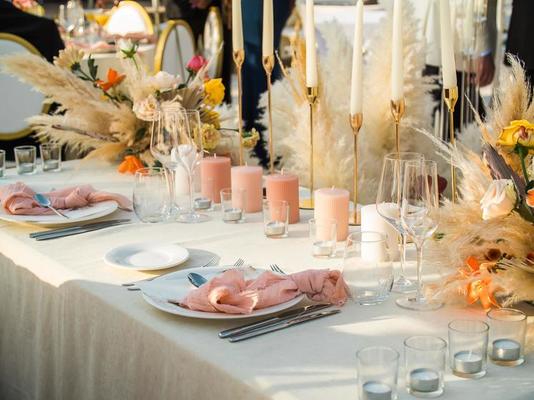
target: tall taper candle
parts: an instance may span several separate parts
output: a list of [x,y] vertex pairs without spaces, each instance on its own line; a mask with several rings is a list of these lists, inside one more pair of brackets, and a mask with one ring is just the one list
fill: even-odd
[[242,21],[242,17],[241,0],[232,0],[232,38],[233,52],[238,51],[244,49],[243,38]]
[[402,13],[403,9],[402,4],[402,0],[395,0],[394,4],[393,15],[392,47],[391,79],[391,100],[396,101],[400,100],[404,98],[404,82],[403,59],[402,19]]
[[466,54],[470,54],[474,50],[473,46],[475,41],[475,33],[474,10],[474,0],[467,0],[467,5],[465,6],[464,17],[462,23],[462,28],[463,32],[462,39],[462,45],[463,49]]
[[443,80],[443,88],[448,89],[458,86],[457,85],[455,61],[454,46],[454,38],[452,32],[450,7],[449,0],[440,0],[440,16],[441,38],[441,56]]
[[262,56],[265,57],[273,55],[273,44],[274,40],[273,33],[273,0],[263,0],[263,25],[262,48]]
[[306,0],[306,22],[305,27],[306,37],[305,35],[306,43],[306,87],[318,87],[317,65],[316,46],[314,15],[314,5],[313,0]]
[[352,67],[351,95],[350,100],[350,114],[354,115],[362,112],[363,72],[362,74],[363,65],[363,0],[358,0],[356,8],[356,14],[354,36]]

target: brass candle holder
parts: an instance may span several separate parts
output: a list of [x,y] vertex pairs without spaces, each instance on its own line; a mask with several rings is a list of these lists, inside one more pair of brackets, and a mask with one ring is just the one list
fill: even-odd
[[275,158],[273,141],[272,118],[272,110],[271,83],[272,72],[274,68],[274,55],[263,56],[263,65],[266,75],[267,82],[268,102],[268,116],[269,150],[269,154],[270,164],[269,168],[270,174],[274,174],[274,162]]
[[353,134],[354,151],[353,180],[353,211],[351,215],[349,220],[349,224],[357,226],[361,225],[361,215],[357,207],[358,203],[358,135],[363,122],[363,113],[357,113],[352,115],[350,115],[349,119]]
[[239,164],[240,166],[244,165],[243,133],[242,130],[243,129],[242,110],[242,66],[244,61],[245,55],[244,50],[240,49],[233,52],[233,58],[236,69],[238,86],[238,122],[239,144]]
[[305,209],[313,209],[314,207],[313,197],[314,187],[314,151],[313,116],[314,108],[317,100],[318,94],[318,87],[307,87],[306,95],[309,106],[309,125],[310,147],[309,163],[310,173],[310,178],[309,185],[310,195],[309,199],[303,199],[300,203],[300,208]]
[[405,101],[403,97],[402,99],[398,100],[391,100],[390,105],[392,115],[394,119],[395,125],[396,152],[399,153],[400,151],[400,122],[404,114],[405,110]]
[[[449,121],[450,141],[451,145],[455,146],[455,138],[454,115],[454,111],[458,98],[458,87],[457,86],[450,88],[443,88],[443,95],[444,101],[449,111]],[[451,201],[455,204],[457,197],[457,193],[456,170],[451,158]]]

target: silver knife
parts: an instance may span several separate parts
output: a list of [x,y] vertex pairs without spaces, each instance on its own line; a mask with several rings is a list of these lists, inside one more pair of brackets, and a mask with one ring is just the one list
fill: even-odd
[[284,312],[279,315],[237,327],[221,331],[219,334],[219,338],[226,338],[230,336],[240,335],[266,326],[272,324],[284,321],[330,307],[332,304],[316,304],[302,307]]
[[246,340],[252,338],[276,331],[288,328],[292,326],[307,322],[329,316],[337,314],[342,311],[338,309],[333,310],[329,310],[305,315],[272,325],[247,333],[240,335],[233,336],[229,337],[229,341],[233,343]]
[[118,226],[123,224],[127,224],[129,222],[115,222],[115,223],[93,227],[85,228],[78,228],[78,229],[66,232],[52,233],[34,238],[38,241],[41,241],[60,238],[85,233],[94,231],[111,227]]
[[91,223],[82,225],[72,226],[55,229],[44,231],[30,233],[29,236],[31,238],[36,238],[40,236],[45,236],[49,234],[56,233],[71,232],[69,231],[103,225],[111,224],[119,222],[126,222],[130,220],[126,219],[112,219],[114,220],[109,220]]

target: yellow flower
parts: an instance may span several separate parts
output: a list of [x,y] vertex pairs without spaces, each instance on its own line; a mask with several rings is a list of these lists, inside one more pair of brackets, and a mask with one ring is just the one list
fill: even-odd
[[202,145],[204,150],[210,151],[215,149],[219,143],[220,139],[220,133],[213,125],[209,124],[202,124]]
[[222,79],[210,79],[204,83],[205,99],[205,103],[211,106],[215,106],[219,105],[223,101],[225,93],[225,88],[222,83]]
[[77,48],[73,47],[69,47],[63,50],[60,50],[59,55],[60,56],[54,57],[54,64],[59,67],[70,70],[79,69],[80,65],[80,61],[83,59],[84,53],[83,51]]
[[508,126],[503,129],[497,141],[498,145],[504,148],[509,148],[511,151],[518,143],[534,151],[534,124],[533,124],[526,120],[514,120]]
[[244,132],[243,135],[243,145],[244,147],[249,149],[254,148],[256,144],[260,138],[259,132],[254,128],[249,132]]

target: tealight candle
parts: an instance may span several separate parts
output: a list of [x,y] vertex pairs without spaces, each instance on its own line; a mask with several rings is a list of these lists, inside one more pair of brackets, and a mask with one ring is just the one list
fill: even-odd
[[329,257],[333,255],[334,251],[334,244],[330,241],[316,241],[318,242],[314,242],[312,248],[312,252],[313,256],[320,257]]
[[498,361],[515,361],[519,359],[521,355],[521,347],[520,343],[512,339],[498,339],[493,341],[492,350],[492,359]]
[[461,351],[454,354],[454,364],[453,369],[457,372],[465,374],[476,374],[482,371],[482,366],[483,360],[481,355],[474,353],[470,351]]
[[376,381],[368,381],[363,384],[362,387],[363,400],[392,400],[392,391],[390,386],[384,383]]
[[265,235],[268,237],[277,236],[282,236],[286,234],[286,227],[285,223],[278,221],[271,221],[266,224],[264,228]]
[[194,201],[195,209],[204,210],[209,209],[211,206],[211,201],[210,199],[201,197],[202,198],[198,198],[194,199]]
[[435,392],[439,390],[439,385],[440,381],[438,372],[432,369],[428,368],[420,368],[410,371],[410,390],[416,392],[428,393]]
[[233,222],[231,223],[239,222],[242,218],[242,210],[238,208],[231,208],[223,211],[223,221],[226,222]]

